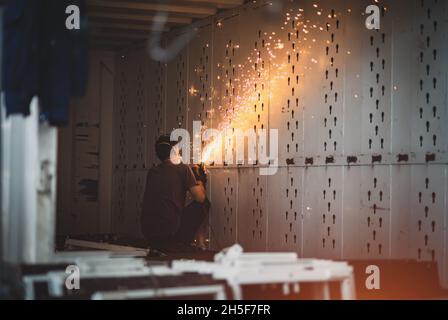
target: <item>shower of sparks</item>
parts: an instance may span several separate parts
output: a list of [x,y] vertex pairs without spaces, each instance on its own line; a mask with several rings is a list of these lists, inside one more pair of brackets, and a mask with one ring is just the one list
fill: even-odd
[[[287,96],[282,94],[286,90],[292,90],[292,95],[298,96],[294,91],[294,86],[290,86],[291,81],[296,83],[296,91],[299,79],[303,78],[304,74],[299,72],[299,66],[297,61],[307,61],[312,64],[303,65],[303,71],[312,72],[313,65],[321,66],[320,60],[324,60],[324,53],[313,49],[317,41],[314,32],[327,32],[331,26],[328,20],[321,25],[311,24],[310,20],[304,20],[304,9],[299,8],[295,14],[292,9],[285,13],[284,20],[278,31],[266,32],[259,32],[258,37],[247,57],[241,59],[242,63],[238,64],[233,62],[241,45],[230,41],[226,46],[227,54],[224,61],[217,64],[218,72],[215,80],[219,80],[217,88],[212,88],[212,94],[215,107],[207,112],[218,124],[215,128],[227,134],[222,141],[218,140],[210,141],[204,148],[202,152],[202,163],[208,163],[215,162],[214,154],[224,154],[216,151],[223,148],[227,151],[233,150],[235,141],[234,136],[228,136],[236,129],[245,130],[253,128],[256,133],[258,129],[266,129],[259,120],[270,105],[274,108],[279,108],[281,112],[287,112],[283,102],[274,101],[276,97]],[[321,17],[325,17],[326,13],[314,3],[313,8],[315,14]],[[328,19],[333,21],[336,17],[336,13],[328,14]],[[189,91],[191,95],[196,95],[197,90],[191,87]],[[216,26],[223,27],[223,22],[219,21]],[[351,13],[351,8],[346,11]],[[288,81],[288,87],[284,82]]]

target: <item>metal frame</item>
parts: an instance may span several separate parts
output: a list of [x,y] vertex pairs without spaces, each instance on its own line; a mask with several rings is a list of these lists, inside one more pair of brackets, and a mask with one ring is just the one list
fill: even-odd
[[[55,260],[60,263],[65,262],[75,265],[79,267],[81,276],[85,279],[104,278],[126,278],[148,276],[180,275],[180,273],[165,266],[148,267],[143,259],[129,258],[111,258],[107,256],[100,257],[92,255],[92,256],[85,256],[61,257]],[[26,301],[35,299],[34,287],[35,283],[42,282],[47,282],[50,295],[56,297],[63,297],[65,281],[67,277],[67,273],[60,271],[54,271],[36,275],[25,275],[22,280],[24,285]]]
[[242,286],[246,285],[261,284],[282,284],[286,287],[290,284],[295,285],[295,291],[300,283],[315,283],[320,284],[320,299],[330,299],[329,292],[329,282],[334,281],[340,282],[340,290],[342,299],[347,300],[351,300],[356,298],[353,268],[344,262],[336,262],[323,260],[307,259],[298,259],[296,254],[292,253],[242,253],[242,248],[236,245],[215,256],[215,263],[177,260],[172,262],[172,266],[173,270],[184,272],[196,272],[213,275],[214,279],[219,279],[226,280],[233,292],[233,298],[237,300],[243,299],[242,290]]

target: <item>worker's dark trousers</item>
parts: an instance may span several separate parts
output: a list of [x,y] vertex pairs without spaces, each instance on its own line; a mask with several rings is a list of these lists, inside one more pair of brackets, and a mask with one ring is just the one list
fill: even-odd
[[204,203],[193,202],[184,208],[182,214],[179,228],[177,232],[174,236],[164,237],[151,237],[147,239],[150,246],[157,249],[171,251],[176,251],[177,244],[189,245],[192,243],[199,229],[209,214],[210,203],[207,199]]
[[191,244],[194,239],[196,234],[208,215],[210,207],[210,203],[207,199],[204,203],[192,202],[191,204],[184,208],[181,219],[180,227],[176,235],[176,239],[180,242],[186,244]]

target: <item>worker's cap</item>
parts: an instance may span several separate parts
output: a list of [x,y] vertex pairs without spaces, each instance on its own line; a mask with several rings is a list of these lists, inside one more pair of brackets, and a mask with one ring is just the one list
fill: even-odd
[[161,135],[156,142],[156,146],[161,145],[167,145],[171,147],[173,147],[177,145],[181,140],[180,139],[177,141],[172,141],[170,137],[170,135]]

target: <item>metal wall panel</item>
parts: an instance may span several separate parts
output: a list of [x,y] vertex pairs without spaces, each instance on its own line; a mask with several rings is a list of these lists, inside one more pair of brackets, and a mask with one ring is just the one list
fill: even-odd
[[447,22],[443,20],[447,13],[447,3],[443,1],[418,1],[418,13],[416,24],[416,34],[418,34],[418,47],[415,51],[419,61],[415,61],[415,65],[419,73],[415,86],[417,94],[416,101],[418,109],[414,111],[412,137],[412,151],[417,152],[446,152],[448,142],[446,138],[448,132],[445,124],[447,123],[447,98],[446,91],[447,85],[446,80],[447,66],[443,59],[448,52],[447,35],[448,27]]
[[188,92],[188,120],[187,125],[190,130],[193,121],[201,121],[203,126],[210,127],[210,119],[209,112],[212,107],[211,87],[212,75],[213,47],[212,37],[213,29],[213,20],[204,20],[197,28],[198,30],[196,35],[189,44],[189,63],[188,77],[189,83]]
[[378,259],[390,257],[390,241],[389,237],[390,223],[390,166],[375,166],[373,167],[363,167],[361,174],[361,206],[360,211],[361,219],[359,227],[362,235],[361,240],[361,257],[371,259],[377,258]]
[[390,167],[391,186],[390,184],[390,258],[395,259],[404,259],[411,256],[410,241],[411,241],[412,233],[410,230],[410,214],[412,205],[409,200],[409,196],[411,193],[411,177],[412,167],[407,165],[394,165]]
[[[294,250],[307,257],[358,259],[394,259],[411,258],[438,261],[442,278],[447,285],[447,172],[447,111],[446,90],[447,65],[443,59],[447,51],[446,2],[433,0],[393,0],[375,1],[381,10],[381,30],[369,30],[365,27],[366,9],[372,2],[367,0],[351,1],[290,1],[271,5],[269,1],[256,1],[197,23],[199,33],[177,58],[166,65],[149,62],[149,74],[145,81],[152,83],[145,106],[153,117],[146,132],[155,139],[162,131],[182,126],[191,129],[192,120],[202,120],[207,127],[218,129],[279,129],[279,169],[276,175],[268,177],[258,175],[258,164],[241,166],[235,163],[215,164],[211,171],[209,191],[212,203],[211,226],[211,247],[218,249],[238,241],[248,250]],[[127,118],[125,105],[132,101],[127,95],[139,96],[130,89],[129,74],[119,74],[124,104],[116,110],[119,118]],[[129,165],[131,161],[118,140],[117,163]],[[225,148],[235,156],[235,144],[232,140]],[[116,125],[117,138],[123,130],[119,120]]]
[[[188,47],[184,47],[175,58],[167,63],[167,85],[170,89],[169,94],[165,92],[166,96],[166,107],[165,111],[166,127],[168,133],[177,128],[186,128],[187,118],[187,104],[188,84],[189,60]],[[173,37],[177,35],[174,33]]]
[[360,259],[362,256],[362,252],[365,241],[360,241],[365,235],[360,226],[364,225],[368,222],[361,213],[361,203],[362,193],[361,188],[362,182],[361,177],[363,170],[363,166],[349,166],[344,168],[344,178],[343,182],[344,186],[343,203],[343,227],[342,231],[343,235],[342,244],[342,255],[343,259]]
[[[97,87],[89,86],[84,97],[77,101],[74,117],[74,143],[72,153],[74,159],[72,169],[74,173],[72,177],[73,191],[72,205],[74,209],[72,214],[76,215],[76,221],[71,229],[71,233],[94,232],[98,230],[100,217],[99,212],[98,190],[99,172],[100,143],[99,138],[100,108],[101,88]],[[96,83],[100,83],[102,58],[100,54],[91,56],[91,71],[89,75],[89,81]]]
[[344,70],[346,53],[344,32],[346,11],[344,11],[340,2],[336,3],[324,2],[316,8],[309,2],[310,7],[305,9],[305,19],[310,22],[304,25],[305,39],[305,47],[308,47],[308,67],[305,72],[305,78],[308,87],[307,75],[313,83],[310,87],[319,88],[318,93],[306,89],[305,102],[305,119],[312,119],[305,122],[305,133],[309,131],[306,125],[315,126],[316,135],[313,139],[305,138],[305,150],[307,155],[322,156],[334,156],[341,155],[343,151],[342,131],[343,119],[344,83],[343,74]]
[[[346,55],[346,63],[342,74],[345,82],[344,94],[343,135],[343,140],[344,156],[358,156],[362,153],[364,142],[362,135],[362,125],[364,114],[363,108],[359,107],[363,104],[363,92],[365,84],[362,78],[362,71],[365,64],[371,63],[363,58],[365,38],[368,38],[370,33],[375,32],[366,30],[363,26],[365,22],[365,17],[363,13],[365,10],[367,1],[351,1],[346,4],[348,8],[346,10],[351,10],[351,14],[346,14],[343,21],[344,35],[344,47],[342,50],[342,54]],[[355,175],[356,168],[349,168],[347,174],[351,177]],[[369,117],[367,123],[371,123]]]
[[[213,73],[212,72],[213,50],[212,48],[213,44],[212,38],[213,30],[213,19],[202,21],[198,28],[198,32],[189,45],[188,94],[188,108],[186,125],[190,133],[190,137],[193,137],[193,121],[199,121],[204,129],[211,128],[212,98],[212,92],[211,87]],[[197,150],[193,150],[193,152],[200,152],[202,145],[199,145]],[[203,133],[200,131],[199,135]]]
[[267,204],[267,177],[258,175],[258,168],[247,168],[243,169],[238,169],[238,227],[238,235],[237,240],[247,251],[266,251],[267,247],[267,219],[268,215]]
[[392,49],[392,36],[391,13],[385,9],[385,6],[381,6],[381,29],[377,31],[364,32],[362,40],[362,49],[361,56],[363,60],[361,72],[361,81],[363,82],[361,103],[362,113],[362,132],[361,152],[365,154],[378,154],[390,152],[390,141],[391,133],[390,129],[391,109],[391,90],[393,90],[391,82]]
[[209,189],[211,205],[210,222],[211,247],[217,250],[230,246],[237,242],[237,237],[238,231],[237,226],[238,220],[238,208],[237,204],[238,194],[238,172],[235,170],[210,170]]
[[154,149],[155,143],[160,135],[165,132],[165,95],[166,73],[166,67],[164,63],[152,61],[149,57],[146,57],[147,63],[146,91],[148,92],[147,97],[146,116],[147,122],[146,133],[148,142],[146,147],[147,155],[147,162],[146,169],[156,165],[158,162]]
[[[280,169],[276,175],[268,177],[268,189],[267,193],[268,213],[268,251],[290,251],[302,253],[302,242],[303,224],[302,209],[303,189],[303,168],[292,167]],[[281,186],[279,190],[278,186]]]
[[117,95],[114,112],[115,119],[114,128],[115,139],[114,152],[114,159],[115,169],[122,168],[128,163],[126,144],[126,124],[127,112],[129,103],[128,99],[129,95],[129,86],[128,80],[131,75],[127,73],[127,65],[129,64],[129,60],[124,56],[120,56],[117,60],[117,81],[116,79],[117,88],[116,95]]
[[121,232],[121,225],[123,224],[125,217],[126,187],[126,171],[122,170],[115,170],[113,177],[113,189],[112,212],[113,220],[112,229],[116,232]]
[[444,228],[445,232],[444,233],[444,254],[445,256],[443,268],[444,272],[443,277],[443,287],[446,288],[448,287],[448,234],[447,230],[448,224],[448,219],[447,215],[448,207],[448,168],[446,165],[445,168],[445,199]]
[[140,220],[143,194],[146,181],[146,171],[142,170],[135,171],[128,171],[126,175],[126,196],[124,212],[124,219],[123,224],[119,227],[121,228],[120,233],[127,236],[132,237],[140,237]]
[[411,257],[420,261],[437,261],[439,264],[439,270],[446,272],[446,266],[443,262],[446,248],[446,243],[445,239],[446,235],[446,214],[447,212],[445,194],[446,196],[446,166],[436,166],[412,166],[411,195],[410,193],[411,209],[410,229],[411,237]]
[[145,128],[147,119],[146,116],[148,102],[147,77],[149,77],[146,69],[148,61],[143,51],[138,51],[121,55],[120,60],[123,69],[120,70],[119,80],[122,91],[120,95],[118,108],[122,115],[118,121],[121,128],[121,142],[119,139],[119,152],[123,152],[122,157],[126,159],[122,168],[142,169],[146,167],[147,158],[146,160],[147,153],[146,149],[148,144]]
[[412,119],[417,116],[416,93],[416,87],[419,83],[409,83],[411,79],[417,79],[418,69],[410,67],[416,64],[418,53],[414,50],[409,50],[409,48],[418,48],[417,30],[417,26],[414,21],[419,9],[417,6],[418,1],[410,1],[406,9],[402,11],[403,5],[402,1],[390,3],[390,9],[393,13],[399,11],[401,15],[389,14],[388,19],[393,19],[393,38],[392,61],[390,64],[392,85],[393,83],[391,111],[391,149],[393,154],[405,154],[412,150],[413,140],[412,136],[413,128]]
[[[219,16],[214,20],[213,41],[213,82],[212,92],[213,110],[211,116],[211,123],[213,128],[220,130],[235,128],[231,120],[231,116],[235,111],[235,106],[238,106],[238,78],[240,75],[240,71],[238,67],[241,61],[239,48],[241,32],[239,30],[240,16],[239,12],[230,11]],[[231,139],[224,141],[225,150],[235,157],[235,148],[234,141]]]
[[91,53],[89,58],[90,70],[88,80],[90,84],[84,97],[74,100],[71,110],[70,122],[67,127],[60,130],[62,139],[58,142],[59,154],[62,158],[58,165],[59,180],[58,181],[57,233],[63,235],[102,232],[110,232],[111,212],[110,208],[112,191],[111,180],[112,162],[118,160],[112,153],[113,137],[117,137],[119,133],[113,121],[116,116],[114,106],[115,94],[114,96],[115,68],[115,55],[110,52],[96,51]]
[[340,259],[342,256],[342,223],[343,167],[328,167],[326,168],[306,168],[304,174],[304,181],[303,186],[304,190],[303,207],[303,257],[309,257],[319,256],[327,258]]
[[149,145],[148,137],[145,129],[148,124],[148,120],[146,115],[148,102],[147,99],[148,92],[147,88],[148,82],[147,78],[148,74],[146,73],[148,60],[143,52],[136,58],[139,63],[136,72],[136,85],[134,89],[136,92],[136,118],[134,122],[137,133],[135,141],[135,162],[133,168],[138,169],[145,169],[147,162],[147,157]]
[[[252,131],[258,135],[269,128],[269,111],[270,105],[273,95],[269,95],[271,80],[277,72],[275,65],[271,58],[275,55],[277,35],[273,26],[273,22],[268,14],[269,6],[262,2],[247,7],[241,11],[240,22],[240,26],[245,25],[244,21],[250,21],[254,22],[245,27],[245,32],[240,34],[239,53],[237,93],[237,112],[233,116],[233,128]],[[248,154],[244,159],[244,164],[251,164],[256,160],[251,158]],[[267,151],[254,146],[253,152],[259,157],[259,154]],[[259,142],[259,136],[257,139],[257,147]]]
[[125,113],[125,119],[124,124],[125,128],[125,139],[124,139],[127,161],[124,166],[125,169],[135,168],[137,164],[138,132],[137,126],[138,116],[138,101],[140,98],[140,91],[136,90],[138,87],[138,80],[137,76],[139,68],[139,63],[137,63],[138,52],[131,52],[133,53],[126,54],[123,59],[127,61],[124,73],[125,72],[127,76],[127,105]]
[[115,131],[113,189],[112,209],[113,215],[113,232],[123,235],[134,237],[140,237],[140,217],[142,198],[145,186],[147,169],[159,163],[155,155],[154,144],[158,136],[165,132],[165,88],[166,68],[165,64],[151,61],[144,50],[139,50],[123,53],[117,57],[117,69],[118,75],[116,83],[117,89],[117,97],[115,107]]
[[244,21],[254,21],[248,27],[251,32],[253,40],[243,41],[249,43],[254,42],[249,58],[255,71],[260,70],[253,75],[257,81],[254,81],[258,89],[262,89],[260,93],[260,101],[256,101],[253,106],[254,114],[253,121],[260,127],[277,130],[281,139],[278,146],[279,152],[279,164],[284,165],[300,155],[303,155],[303,102],[301,98],[305,64],[301,57],[299,45],[303,38],[303,33],[299,32],[304,17],[294,12],[290,6],[284,8],[285,14],[275,14],[270,4],[266,2],[260,2],[248,7],[243,18]]

